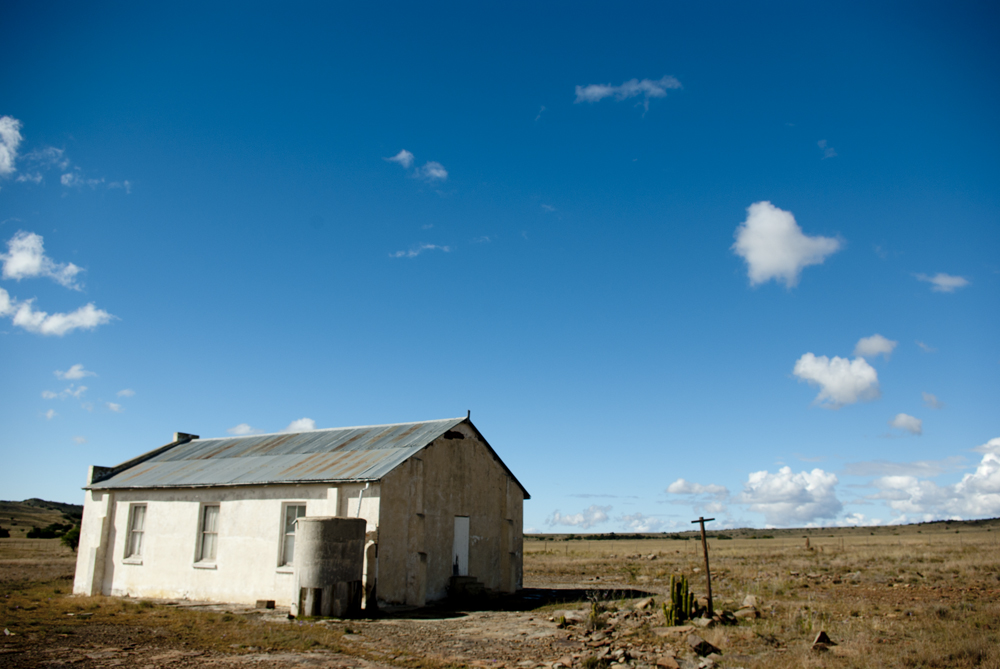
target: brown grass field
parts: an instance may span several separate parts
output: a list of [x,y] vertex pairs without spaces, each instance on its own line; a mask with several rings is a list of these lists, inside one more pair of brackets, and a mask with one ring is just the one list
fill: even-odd
[[[0,667],[224,666],[237,667],[333,666],[338,667],[546,667],[670,666],[668,656],[687,668],[706,664],[686,649],[685,635],[663,633],[662,603],[672,575],[687,575],[696,594],[705,592],[700,541],[689,539],[596,540],[527,537],[525,543],[525,586],[528,593],[549,592],[548,600],[499,599],[468,611],[437,607],[424,612],[390,612],[377,619],[352,621],[288,621],[284,612],[261,612],[234,606],[206,606],[183,602],[156,602],[71,596],[74,556],[56,540],[15,539],[0,539],[0,631]],[[884,528],[759,531],[742,534],[775,538],[709,539],[715,610],[737,608],[746,594],[757,595],[761,618],[696,631],[722,651],[719,667],[831,667],[842,668],[1000,667],[1000,520]],[[558,626],[556,608],[603,612],[578,625]],[[837,644],[824,653],[811,650],[812,640],[821,629]],[[653,594],[657,608],[633,613],[630,598]],[[622,663],[609,663],[615,656],[597,657],[602,649],[625,651]],[[568,602],[551,604],[552,589],[566,592]]]

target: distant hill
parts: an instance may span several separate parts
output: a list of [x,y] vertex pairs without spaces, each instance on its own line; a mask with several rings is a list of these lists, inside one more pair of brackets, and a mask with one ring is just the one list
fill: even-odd
[[0,528],[7,530],[12,538],[24,538],[33,527],[44,528],[53,524],[79,524],[82,518],[83,509],[82,505],[61,503],[34,498],[22,501],[0,501]]
[[[743,528],[729,529],[712,529],[712,523],[706,523],[706,535],[710,538],[733,539],[760,539],[804,537],[868,535],[890,535],[971,531],[1000,531],[1000,518],[971,520],[946,520],[900,525],[865,526],[764,529]],[[695,525],[693,530],[674,533],[575,533],[525,533],[526,537],[543,541],[588,540],[689,539],[700,538],[700,533]]]

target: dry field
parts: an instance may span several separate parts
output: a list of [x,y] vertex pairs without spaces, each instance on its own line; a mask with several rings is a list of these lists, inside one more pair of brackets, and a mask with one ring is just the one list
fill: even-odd
[[[370,621],[288,621],[284,612],[260,612],[237,607],[70,596],[74,556],[55,540],[11,539],[0,542],[0,667],[234,667],[425,667],[429,669],[452,666],[509,667],[697,666],[708,664],[687,649],[687,632],[670,632],[659,609],[673,573],[687,575],[696,594],[705,591],[700,542],[689,540],[525,540],[525,596],[493,601],[469,611],[441,607],[419,612],[395,611]],[[822,530],[773,532],[774,538],[709,540],[716,610],[736,608],[747,594],[756,594],[761,617],[695,631],[722,651],[719,667],[821,667],[842,668],[1000,667],[1000,521],[877,530]],[[821,629],[837,644],[823,652],[811,650],[812,640]],[[633,603],[647,593],[656,598],[656,608],[635,611]],[[570,609],[580,609],[576,624]]]

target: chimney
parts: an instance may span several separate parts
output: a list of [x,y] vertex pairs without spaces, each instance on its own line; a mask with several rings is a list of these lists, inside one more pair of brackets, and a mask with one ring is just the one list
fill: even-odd
[[199,439],[199,435],[190,434],[182,432],[175,432],[173,440],[174,443],[188,442],[194,440]]

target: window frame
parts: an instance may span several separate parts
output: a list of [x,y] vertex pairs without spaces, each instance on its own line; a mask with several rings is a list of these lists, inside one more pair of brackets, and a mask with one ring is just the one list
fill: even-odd
[[[219,526],[221,518],[221,504],[217,502],[206,502],[199,505],[194,567],[199,568],[215,568],[218,556],[219,540]],[[206,557],[206,538],[209,534],[213,537],[213,557]],[[215,509],[214,528],[209,531],[205,525],[208,518],[209,509]]]
[[[124,563],[141,565],[143,560],[143,550],[145,542],[145,521],[148,514],[148,503],[129,503],[128,520],[123,559]],[[141,519],[141,526],[138,530],[135,526],[137,517]],[[138,535],[138,550],[136,550],[136,539]]]
[[[292,571],[294,568],[294,543],[295,533],[294,524],[291,532],[287,531],[287,525],[286,520],[288,513],[288,509],[292,508],[301,507],[302,511],[301,514],[296,516],[295,520],[306,516],[307,512],[307,501],[288,501],[282,503],[279,524],[278,556],[277,565],[278,569],[282,571]],[[287,541],[290,537],[293,541],[292,548],[292,560],[286,559],[287,547]]]

